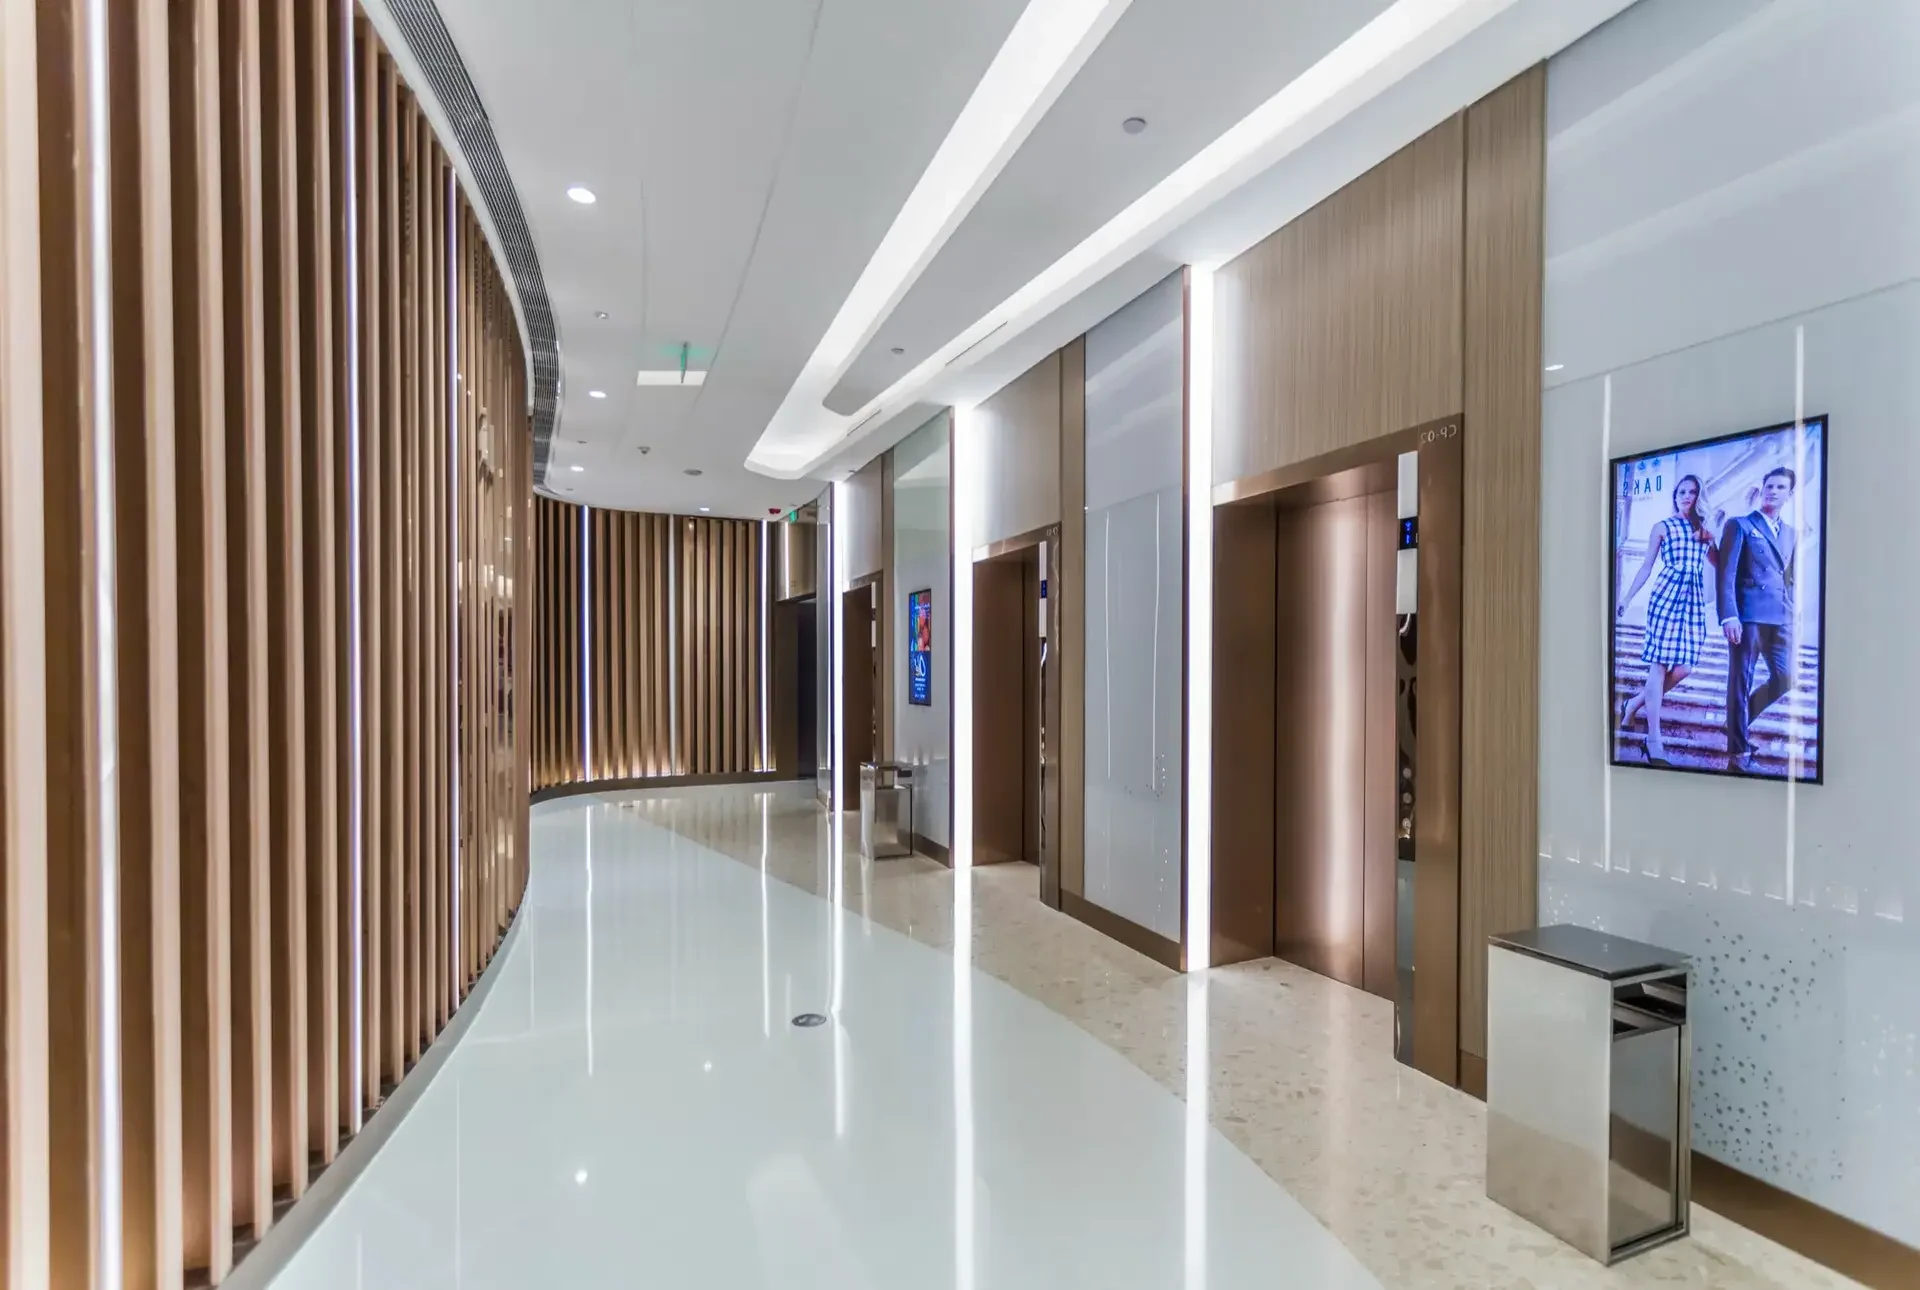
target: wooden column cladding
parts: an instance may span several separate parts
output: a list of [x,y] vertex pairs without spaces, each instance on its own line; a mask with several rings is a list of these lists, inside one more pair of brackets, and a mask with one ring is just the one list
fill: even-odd
[[117,1245],[128,1290],[220,1281],[437,1037],[497,947],[525,886],[533,737],[528,597],[535,584],[527,378],[508,287],[419,104],[350,0],[45,0],[0,8],[0,934],[0,1284],[91,1290]]
[[738,780],[770,773],[764,724],[768,571],[764,565],[770,548],[760,523],[586,508],[540,496],[533,502],[535,543],[527,558],[532,572],[531,787],[537,792],[578,784],[637,783],[697,779]]

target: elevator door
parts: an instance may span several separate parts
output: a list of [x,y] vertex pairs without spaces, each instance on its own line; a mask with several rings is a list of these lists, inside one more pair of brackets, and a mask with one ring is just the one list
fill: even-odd
[[1280,511],[1276,526],[1275,953],[1286,960],[1387,998],[1395,996],[1394,922],[1397,748],[1395,575],[1396,509],[1393,492],[1377,492]]

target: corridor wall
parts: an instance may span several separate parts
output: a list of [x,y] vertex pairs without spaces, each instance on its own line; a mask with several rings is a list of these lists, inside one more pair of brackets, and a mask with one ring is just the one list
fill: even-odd
[[772,773],[769,684],[772,577],[771,525],[762,522],[684,517],[589,508],[540,497],[533,502],[532,789],[536,792],[573,787],[645,782],[736,779]]
[[418,103],[363,17],[341,0],[131,0],[123,5],[44,0],[0,7],[0,976],[5,1071],[0,1164],[0,1265],[13,1288],[179,1287],[195,1274],[218,1283],[419,1061],[491,959],[526,879],[525,614],[531,462],[523,352],[507,287]]
[[[1920,687],[1909,659],[1919,617],[1903,528],[1920,475],[1920,389],[1911,359],[1920,343],[1920,78],[1920,9],[1865,0],[1745,0],[1703,7],[1681,0],[1644,0],[1548,64],[1543,479],[1538,875],[1540,916],[1653,941],[1693,955],[1695,1196],[1869,1284],[1920,1284],[1920,867],[1914,863],[1911,786],[1920,764]],[[1610,458],[1755,427],[1826,416],[1825,633],[1801,675],[1795,702],[1824,710],[1816,751],[1827,772],[1816,786],[1608,765],[1607,646]],[[1668,696],[1668,738],[1724,755],[1727,665],[1716,625],[1695,671]],[[1812,66],[1846,69],[1835,92],[1789,103],[1768,88]],[[1809,632],[1819,621],[1812,554],[1799,564],[1800,616]],[[1710,503],[1738,516],[1748,510],[1744,484],[1709,478]],[[1803,467],[1802,494],[1819,485]]]

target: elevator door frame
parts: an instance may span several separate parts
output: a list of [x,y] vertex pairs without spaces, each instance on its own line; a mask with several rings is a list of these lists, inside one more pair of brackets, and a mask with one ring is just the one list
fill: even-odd
[[1418,452],[1418,721],[1415,737],[1413,998],[1396,1012],[1400,1027],[1411,1027],[1411,1065],[1451,1085],[1459,1082],[1461,665],[1464,418],[1453,416],[1214,488],[1214,552],[1213,929],[1210,962],[1220,965],[1273,956],[1278,845],[1274,797],[1278,737],[1277,660],[1277,515],[1282,492],[1323,487],[1334,477]]
[[[1041,901],[1056,909],[1061,906],[1061,662],[1056,649],[1039,649],[1039,583],[1060,587],[1061,527],[1056,523],[973,551],[974,615],[974,845],[976,864],[1026,859],[1038,865]],[[1011,705],[1012,690],[994,677],[1012,666],[1011,642],[995,636],[1010,612],[1015,578],[1019,580],[1020,705]],[[997,782],[1006,777],[1008,747],[1020,750],[1020,848],[1014,855],[1008,791],[996,791]],[[1058,635],[1049,604],[1048,645]],[[1009,652],[1007,660],[988,653],[997,647]]]

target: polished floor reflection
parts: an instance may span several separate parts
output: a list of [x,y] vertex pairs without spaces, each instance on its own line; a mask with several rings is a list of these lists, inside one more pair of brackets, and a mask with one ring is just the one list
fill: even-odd
[[[533,885],[518,934],[471,1029],[395,1136],[275,1284],[285,1290],[391,1287],[920,1287],[1833,1286],[1848,1284],[1724,1221],[1696,1211],[1695,1237],[1608,1272],[1492,1205],[1480,1193],[1480,1106],[1392,1063],[1390,1003],[1277,964],[1249,965],[1184,979],[1038,904],[1030,867],[983,868],[957,888],[951,873],[923,859],[863,863],[813,804],[810,787],[608,795],[536,808]],[[801,1029],[791,1019],[812,1011],[827,1022]]]

